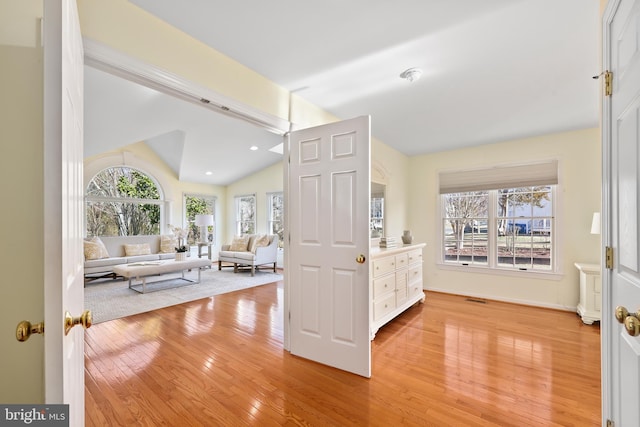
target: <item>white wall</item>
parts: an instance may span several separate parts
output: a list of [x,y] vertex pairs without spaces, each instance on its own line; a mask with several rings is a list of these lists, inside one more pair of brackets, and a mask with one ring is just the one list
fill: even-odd
[[[592,214],[600,210],[601,156],[600,134],[598,129],[588,129],[578,131],[548,135],[487,145],[466,149],[413,157],[410,160],[410,178],[409,219],[415,240],[427,243],[424,253],[424,288],[465,295],[483,297],[574,310],[579,299],[578,272],[574,266],[574,262],[589,262],[598,263],[600,258],[599,236],[590,234]],[[443,268],[438,264],[439,254],[438,171],[471,168],[494,164],[517,163],[552,158],[559,159],[560,181],[556,205],[558,220],[556,224],[561,275],[560,280],[507,276],[494,274],[454,271]]]

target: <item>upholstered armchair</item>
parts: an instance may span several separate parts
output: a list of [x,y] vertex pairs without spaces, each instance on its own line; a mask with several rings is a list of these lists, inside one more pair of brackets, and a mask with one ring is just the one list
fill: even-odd
[[273,271],[276,272],[278,244],[278,235],[262,235],[253,234],[249,235],[236,236],[231,244],[222,246],[218,256],[218,264],[219,270],[222,270],[222,262],[233,263],[234,273],[238,272],[239,267],[250,267],[252,276],[254,276],[256,268],[262,265],[273,264]]

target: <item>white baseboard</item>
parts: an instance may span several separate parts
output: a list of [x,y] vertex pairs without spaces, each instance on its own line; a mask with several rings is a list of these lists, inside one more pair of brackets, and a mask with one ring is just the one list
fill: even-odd
[[491,295],[479,293],[470,293],[458,294],[448,289],[444,289],[433,287],[423,289],[426,291],[430,291],[463,296],[497,301],[516,304],[539,307],[571,312],[577,312],[577,306],[565,306],[557,304],[543,303],[543,302],[501,297],[502,296]]

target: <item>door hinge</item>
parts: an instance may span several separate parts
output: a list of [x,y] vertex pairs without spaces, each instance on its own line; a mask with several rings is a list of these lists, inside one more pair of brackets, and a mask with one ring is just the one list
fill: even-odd
[[608,419],[607,419],[606,423],[606,427],[615,427],[615,423],[612,421]]
[[605,71],[604,74],[605,82],[605,86],[604,90],[605,92],[605,96],[611,96],[612,94],[612,72],[609,71]]
[[612,72],[606,70],[595,76],[593,76],[593,79],[598,79],[603,76],[604,76],[604,95],[607,96],[611,96],[612,94]]
[[613,248],[608,246],[605,249],[605,267],[608,269],[612,270],[613,268],[613,259],[614,255]]
[[288,315],[289,322],[291,319],[291,313],[289,310]]

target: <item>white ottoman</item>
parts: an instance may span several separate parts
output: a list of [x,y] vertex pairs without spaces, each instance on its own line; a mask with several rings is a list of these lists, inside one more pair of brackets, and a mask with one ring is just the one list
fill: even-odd
[[[157,276],[163,274],[182,272],[181,278],[167,279],[172,280],[180,279],[193,284],[200,282],[201,268],[206,267],[211,265],[211,261],[207,259],[197,258],[189,258],[183,261],[168,260],[150,261],[146,261],[134,263],[117,265],[113,267],[113,272],[117,275],[129,279],[129,288],[138,292],[143,293],[147,292],[147,282],[146,278],[150,276]],[[192,280],[185,277],[185,271],[197,269],[198,280]],[[159,280],[148,283],[150,284],[164,282],[166,280]],[[140,281],[140,283],[133,283],[134,279]]]

